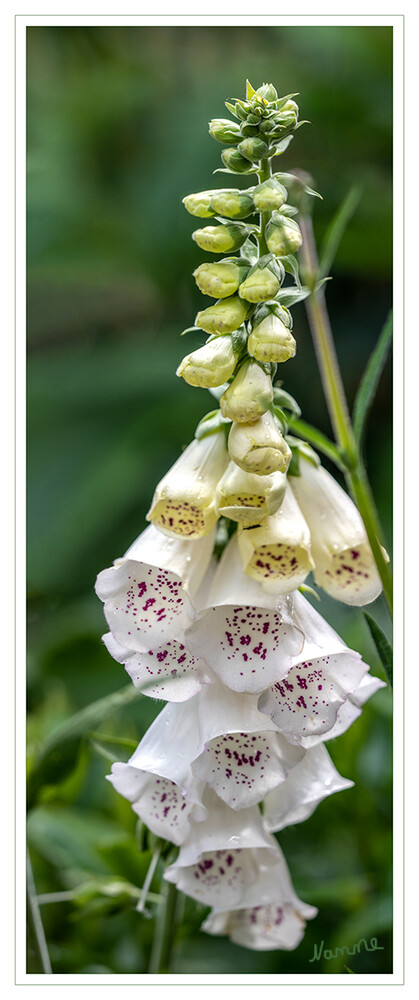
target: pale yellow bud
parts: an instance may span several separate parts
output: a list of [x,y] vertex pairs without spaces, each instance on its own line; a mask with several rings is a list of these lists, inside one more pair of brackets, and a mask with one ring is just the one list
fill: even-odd
[[252,303],[262,302],[275,297],[281,286],[281,281],[277,274],[267,267],[262,268],[255,268],[252,272],[239,287],[239,296]]
[[214,298],[219,299],[228,297],[232,295],[237,291],[241,278],[241,268],[235,264],[230,262],[217,262],[213,263],[203,263],[193,272],[196,283],[201,292]]
[[234,462],[230,462],[225,472],[217,486],[215,501],[217,513],[245,525],[259,524],[264,517],[275,512],[282,502],[286,487],[286,475],[280,472],[275,472],[270,475],[265,476],[248,473],[239,468]]
[[198,313],[195,320],[196,325],[210,334],[214,334],[218,335],[232,333],[242,325],[246,318],[249,308],[250,307],[237,296],[233,296],[219,302]]
[[220,408],[223,416],[236,422],[247,423],[255,421],[267,411],[273,402],[273,390],[271,378],[260,366],[257,362],[248,359],[243,364],[229,387],[220,398]]
[[268,475],[276,471],[286,472],[291,458],[291,451],[284,439],[270,411],[268,411],[254,423],[233,423],[229,434],[228,447],[231,460],[245,471],[261,475]]
[[182,199],[184,205],[187,211],[192,215],[196,217],[205,218],[213,217],[216,214],[214,209],[211,206],[211,200],[212,196],[215,192],[210,190],[191,194]]
[[231,336],[221,336],[209,341],[205,345],[183,358],[175,374],[184,378],[187,383],[193,386],[207,388],[214,388],[224,384],[233,374],[237,361],[237,357],[234,351]]
[[279,509],[257,526],[247,529],[239,529],[238,542],[245,573],[260,581],[264,589],[272,593],[287,593],[299,587],[314,566],[310,551],[310,532],[291,490],[288,486]]
[[215,510],[215,489],[228,463],[228,456],[223,432],[221,431],[191,442],[166,475],[157,486],[147,518],[161,531],[167,534],[193,539],[208,535],[216,523],[218,516]]
[[252,331],[248,340],[248,352],[260,362],[282,363],[293,357],[296,351],[296,342],[289,328],[273,313],[269,313]]

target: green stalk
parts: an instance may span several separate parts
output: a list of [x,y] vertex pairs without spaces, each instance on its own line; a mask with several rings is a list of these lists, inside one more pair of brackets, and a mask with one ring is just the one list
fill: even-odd
[[164,894],[164,901],[159,908],[156,919],[156,924],[148,973],[169,973],[177,920],[176,915],[178,896],[176,886],[171,883],[165,882],[163,886]]
[[[271,217],[272,212],[268,211],[260,214],[260,236],[258,237],[259,249],[259,257],[263,256],[269,252],[266,242],[264,234],[266,226]],[[262,183],[271,177],[271,160],[267,158],[260,161],[260,167],[258,171],[259,182]]]
[[306,302],[308,317],[332,426],[346,467],[345,474],[348,485],[360,512],[383,586],[383,591],[391,617],[393,607],[391,574],[381,549],[383,535],[365,468],[354,436],[330,323],[323,289],[315,290],[318,271],[318,259],[311,218],[303,215],[299,221],[303,237],[301,252],[306,282],[314,290]]

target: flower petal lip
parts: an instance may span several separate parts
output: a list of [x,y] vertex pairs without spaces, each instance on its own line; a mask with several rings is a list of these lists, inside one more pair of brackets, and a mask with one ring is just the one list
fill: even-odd
[[121,560],[98,575],[95,588],[98,596],[104,603],[104,613],[110,629],[116,641],[126,648],[141,651],[148,648],[158,648],[166,641],[176,637],[194,618],[196,613],[192,597],[198,590],[210,565],[215,533],[197,541],[168,538],[150,525],[136,540]]
[[320,466],[316,467],[306,459],[300,458],[300,476],[291,478],[291,487],[310,529],[316,582],[335,598],[351,605],[361,606],[375,600],[381,592],[382,585],[369,544],[360,514],[352,500],[328,472]]
[[117,762],[112,765],[112,773],[106,777],[118,792],[130,801],[133,809],[153,833],[178,845],[184,841],[190,832],[190,821],[192,816],[201,821],[205,818],[203,812],[197,809],[192,799],[187,802],[176,785],[165,778],[133,768],[128,764]]
[[273,593],[287,593],[299,587],[314,566],[310,551],[310,532],[288,485],[281,505],[276,512],[263,520],[262,524],[247,528],[238,528],[238,543],[243,563],[244,572],[261,582],[264,589]]
[[156,488],[147,518],[161,531],[170,535],[194,539],[208,535],[214,527],[218,518],[215,508],[214,494],[217,483],[228,465],[228,456],[223,432],[219,432],[191,442]]
[[306,751],[303,757],[288,774],[285,781],[270,792],[265,798],[263,808],[264,824],[269,831],[277,832],[290,825],[302,822],[311,816],[321,801],[332,794],[353,787],[354,782],[341,776],[335,767],[324,745],[320,743],[311,749]]
[[262,693],[258,702],[259,711],[267,714],[290,740],[304,746],[306,737],[317,736],[324,739],[335,725],[339,710],[348,698],[358,687],[368,668],[358,653],[347,648],[339,637],[301,594],[296,593],[294,599],[294,619],[304,633],[305,641],[302,652],[295,657],[293,666],[286,675]]
[[262,476],[245,472],[232,462],[230,462],[223,476],[217,485],[215,499],[217,513],[240,523],[250,525],[259,524],[264,517],[275,512],[281,504],[286,488],[286,477],[284,473],[276,472],[268,476]]
[[144,695],[160,700],[179,702],[188,700],[201,690],[202,685],[211,681],[205,664],[188,651],[182,641],[182,636],[170,640],[158,648],[139,651],[127,648],[119,644],[111,632],[102,637],[107,649],[116,661],[123,664],[134,685],[141,688]]
[[303,647],[304,634],[293,618],[292,598],[288,595],[284,597],[265,593],[260,584],[243,574],[237,539],[234,535],[225,549],[216,572],[206,601],[207,607],[201,610],[196,620],[185,632],[185,642],[190,649],[202,658],[227,686],[238,692],[260,693],[286,675],[292,666],[293,660]]
[[[201,930],[213,935],[227,935],[234,944],[257,951],[280,950],[293,950],[298,947],[304,935],[306,925],[302,915],[304,904],[297,910],[295,904],[279,902],[245,908],[240,908],[224,912],[212,911],[201,926]],[[316,910],[306,915],[311,918],[317,914]]]

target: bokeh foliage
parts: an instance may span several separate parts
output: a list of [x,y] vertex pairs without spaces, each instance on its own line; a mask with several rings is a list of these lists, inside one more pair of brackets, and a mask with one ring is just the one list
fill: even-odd
[[[308,170],[325,201],[315,204],[315,230],[320,244],[335,211],[354,182],[362,186],[362,197],[335,259],[326,295],[350,403],[391,304],[391,28],[379,27],[49,27],[28,27],[28,584],[29,588],[28,721],[29,765],[33,769],[49,734],[76,711],[122,687],[126,676],[100,643],[105,621],[92,587],[97,572],[122,554],[142,528],[154,486],[191,438],[197,421],[212,405],[207,392],[188,388],[173,372],[192,341],[178,337],[203,304],[190,273],[204,257],[190,238],[193,226],[180,201],[186,193],[211,187],[221,147],[207,136],[207,121],[224,115],[224,99],[243,94],[246,76],[255,86],[271,80],[280,93],[298,92],[302,118],[309,119],[280,162],[280,170]],[[134,905],[151,857],[150,849],[138,850],[133,812],[105,780],[112,759],[126,759],[162,705],[140,696],[67,744],[52,766],[40,772],[28,837],[37,893],[72,892],[71,899],[40,906],[54,973],[147,972],[157,903],[150,904],[151,918],[137,915]],[[351,972],[391,972],[391,697],[388,689],[378,693],[348,733],[328,747],[339,770],[356,782],[355,787],[324,802],[310,820],[279,835],[298,893],[320,911],[297,952],[252,953],[198,931],[205,910],[187,899],[173,955],[174,973],[346,972],[344,959],[309,964],[315,942],[330,949],[375,936],[384,949],[351,958]],[[388,364],[375,400],[365,443],[368,470],[388,539],[391,531],[391,384]],[[298,353],[284,374],[287,389],[299,400],[304,419],[331,433],[302,304],[293,311]],[[340,606],[323,596],[319,610],[380,675],[380,666],[361,612]],[[28,972],[41,971],[35,941],[30,937]],[[380,598],[370,610],[386,630],[386,614]],[[160,892],[160,867],[151,888]],[[129,741],[119,747],[104,737]]]

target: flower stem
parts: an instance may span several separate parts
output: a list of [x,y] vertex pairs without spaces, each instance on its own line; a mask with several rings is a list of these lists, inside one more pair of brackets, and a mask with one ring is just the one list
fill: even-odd
[[[268,211],[260,213],[260,236],[258,237],[259,249],[259,258],[269,253],[264,234],[265,228],[271,216],[272,212]],[[262,183],[271,177],[271,160],[267,158],[260,161],[260,167],[258,171],[259,183]]]
[[170,967],[171,957],[175,934],[176,926],[176,914],[178,898],[176,886],[171,883],[165,882],[163,887],[164,895],[164,900],[158,910],[156,921],[156,925],[149,967],[149,973],[170,973]]
[[305,274],[305,281],[312,289],[312,293],[307,300],[306,306],[315,349],[332,426],[346,467],[345,476],[350,490],[356,502],[365,526],[366,531],[383,586],[383,590],[389,612],[392,617],[392,583],[391,574],[381,548],[382,531],[365,468],[354,436],[325,299],[324,289],[315,290],[318,273],[318,259],[311,218],[304,214],[299,221],[303,237],[301,253]]
[[51,974],[52,970],[47,943],[38,901],[30,857],[28,850],[27,855],[27,892],[28,914],[28,922],[33,932],[39,958],[42,968],[43,974]]

